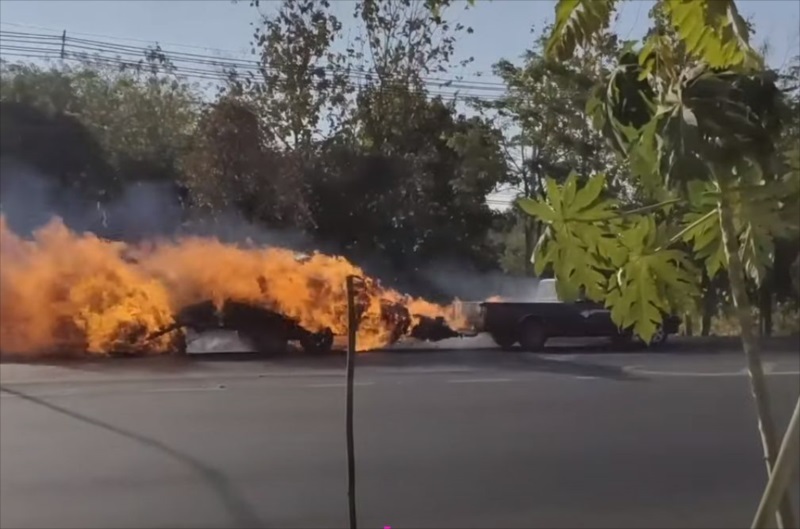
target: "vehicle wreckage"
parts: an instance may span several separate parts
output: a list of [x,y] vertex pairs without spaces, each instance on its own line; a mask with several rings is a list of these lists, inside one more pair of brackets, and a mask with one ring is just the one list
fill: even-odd
[[[148,341],[178,330],[192,330],[195,334],[218,330],[235,331],[241,339],[259,352],[284,352],[290,342],[298,342],[306,354],[322,354],[332,351],[335,335],[329,327],[314,333],[303,327],[295,320],[268,308],[233,300],[226,300],[219,306],[210,299],[184,307],[175,315],[173,324],[151,334]],[[392,331],[388,343],[393,344],[406,336],[419,340],[433,342],[466,335],[452,329],[442,317],[433,318],[421,315],[412,315],[407,308],[397,303],[381,302],[381,318]],[[174,348],[177,353],[187,353],[186,332],[177,333]]]

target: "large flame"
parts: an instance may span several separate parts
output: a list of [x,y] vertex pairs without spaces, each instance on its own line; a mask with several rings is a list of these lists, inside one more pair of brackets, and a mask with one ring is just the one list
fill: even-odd
[[[340,335],[347,332],[346,278],[350,275],[365,276],[361,269],[341,257],[315,254],[300,262],[291,250],[276,248],[243,248],[222,243],[215,239],[194,237],[135,246],[104,240],[90,234],[75,234],[56,218],[27,240],[14,234],[0,215],[0,352],[35,355],[80,350],[100,354],[123,351],[155,353],[170,351],[172,338],[169,334],[148,342],[148,335],[173,323],[173,314],[187,305],[211,298],[220,303],[226,299],[250,303],[282,313],[314,333],[327,328]],[[453,327],[464,326],[456,310],[382,288],[376,281],[366,280],[361,295],[363,311],[357,339],[358,350],[376,349],[391,343],[393,328],[381,315],[381,301],[402,304],[414,315],[444,318]]]

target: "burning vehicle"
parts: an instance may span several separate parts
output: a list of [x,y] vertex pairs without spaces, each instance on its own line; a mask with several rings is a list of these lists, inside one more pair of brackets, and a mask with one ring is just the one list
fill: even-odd
[[[295,320],[270,309],[243,302],[226,300],[219,307],[211,299],[182,308],[174,317],[174,323],[150,335],[147,339],[152,340],[168,334],[178,332],[173,342],[175,352],[185,354],[187,347],[185,330],[198,334],[218,330],[234,331],[241,339],[259,353],[281,353],[286,351],[290,342],[297,342],[305,353],[314,355],[329,353],[333,349],[335,334],[329,327],[316,332],[306,329]],[[381,319],[391,331],[388,344],[395,343],[406,335],[419,340],[434,342],[463,335],[449,327],[443,317],[434,318],[412,314],[402,304],[383,302],[381,309]]]
[[347,335],[347,276],[364,277],[356,299],[360,314],[356,341],[359,352],[384,348],[404,338],[435,341],[460,335],[457,330],[467,328],[452,307],[409,296],[383,286],[343,257],[318,253],[300,254],[281,247],[257,247],[227,243],[211,237],[191,236],[131,243],[105,240],[91,233],[74,233],[57,218],[25,238],[13,232],[0,214],[0,355],[30,358],[53,356],[99,356],[171,354],[187,350],[187,331],[234,330],[258,351],[282,350],[288,342],[296,342],[308,353],[319,354],[333,349],[337,338]]
[[[196,334],[221,329],[234,331],[246,342],[260,352],[276,352],[285,350],[289,342],[298,341],[306,353],[316,354],[329,352],[333,344],[334,334],[329,328],[319,332],[312,332],[302,327],[294,320],[271,310],[245,303],[227,300],[219,308],[211,299],[183,308],[175,317],[175,323],[150,335],[148,339],[156,339],[163,335],[179,330],[192,329]],[[177,352],[186,353],[185,333],[181,333],[175,342]]]

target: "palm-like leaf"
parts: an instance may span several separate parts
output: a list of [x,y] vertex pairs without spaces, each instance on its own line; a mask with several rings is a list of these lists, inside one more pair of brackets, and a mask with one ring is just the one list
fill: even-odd
[[749,29],[745,21],[738,12],[734,0],[662,0],[667,13],[685,45],[688,53],[702,60],[712,67],[717,68],[743,67],[747,69],[759,69],[764,65],[762,60],[749,43]]
[[556,21],[546,47],[547,54],[560,60],[565,60],[571,58],[576,48],[589,42],[592,36],[608,26],[613,11],[617,0],[559,0],[556,6]]

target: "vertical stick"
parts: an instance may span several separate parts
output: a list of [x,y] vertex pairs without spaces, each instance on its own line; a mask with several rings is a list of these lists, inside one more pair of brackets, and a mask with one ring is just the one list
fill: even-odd
[[62,34],[61,43],[60,58],[63,60],[65,57],[66,34],[66,29],[64,29]]
[[347,449],[348,485],[348,500],[350,529],[357,529],[355,487],[355,464],[353,418],[353,397],[354,363],[356,348],[357,316],[355,294],[355,288],[356,276],[348,276],[346,281],[347,291],[348,317],[348,343],[346,363],[346,427]]
[[763,529],[776,512],[789,487],[793,474],[797,472],[798,457],[800,459],[800,397],[798,401],[786,432],[771,475],[767,484],[752,525],[752,529]]
[[[734,221],[734,213],[728,197],[724,194],[719,198],[718,207],[723,244],[728,266],[728,273],[731,292],[741,331],[741,340],[746,359],[750,382],[750,387],[756,408],[764,458],[768,476],[772,476],[779,446],[779,441],[771,410],[770,399],[761,361],[759,341],[754,331],[754,326],[745,281],[745,274],[739,251],[739,243]],[[788,495],[784,495],[780,503],[777,514],[777,524],[780,529],[789,529],[795,527],[793,509]],[[727,190],[720,180],[720,187],[723,193]]]

